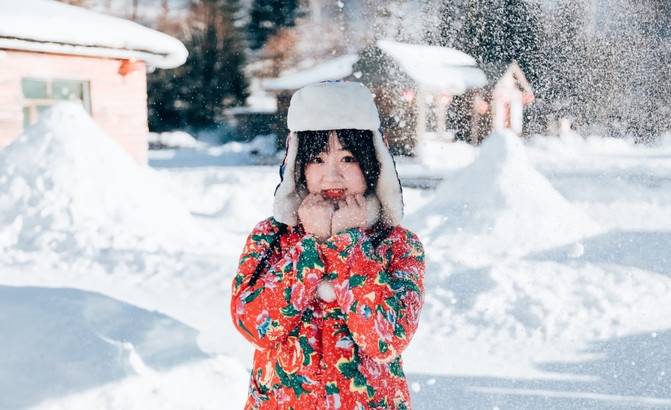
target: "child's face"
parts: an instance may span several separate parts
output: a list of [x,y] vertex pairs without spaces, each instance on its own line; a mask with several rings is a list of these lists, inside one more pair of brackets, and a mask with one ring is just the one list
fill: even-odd
[[305,171],[305,175],[308,191],[311,193],[321,193],[326,190],[344,190],[346,194],[350,195],[357,194],[363,194],[366,190],[366,181],[359,165],[352,153],[342,147],[335,131],[331,131],[329,135],[329,139],[327,151],[322,153],[306,165]]

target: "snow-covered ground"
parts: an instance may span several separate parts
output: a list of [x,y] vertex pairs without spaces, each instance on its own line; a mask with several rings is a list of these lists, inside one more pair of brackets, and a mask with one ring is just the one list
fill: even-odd
[[[404,188],[407,226],[419,233],[427,250],[426,303],[417,335],[403,356],[416,409],[562,409],[671,408],[671,148],[667,141],[653,147],[593,138],[536,138],[525,143],[506,135],[495,135],[479,148],[453,143],[426,149],[424,162],[398,160],[403,180],[444,180],[436,189]],[[151,152],[150,167],[137,167],[73,106],[61,106],[0,154],[0,241],[0,409],[240,409],[245,398],[252,349],[231,327],[228,311],[230,284],[244,239],[255,223],[271,214],[273,190],[279,179],[276,165],[251,165],[266,144],[259,139],[254,147],[234,145]]]

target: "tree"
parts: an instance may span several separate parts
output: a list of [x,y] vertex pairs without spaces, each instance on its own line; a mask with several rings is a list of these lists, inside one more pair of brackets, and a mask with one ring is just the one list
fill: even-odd
[[183,34],[183,41],[190,53],[185,65],[172,70],[161,70],[151,74],[148,79],[148,87],[150,114],[150,128],[158,131],[179,128],[187,128],[200,129],[213,127],[222,122],[224,108],[242,104],[247,96],[247,82],[243,72],[245,61],[243,41],[236,25],[238,3],[234,0],[199,0],[193,2],[190,8],[188,26],[191,30]]
[[451,1],[443,3],[438,11],[439,17],[439,22],[437,30],[437,38],[428,38],[430,43],[446,47],[455,48],[460,40],[460,33],[463,27],[464,20],[463,3],[459,1]]
[[440,30],[447,34],[453,33],[457,38],[445,40],[451,41],[455,47],[473,56],[481,63],[509,63],[516,60],[525,73],[530,82],[535,86],[539,77],[541,40],[540,11],[537,4],[531,4],[524,0],[465,0],[462,4],[462,11],[463,21],[460,28],[455,23],[455,11],[454,6],[448,5],[444,11],[447,15],[443,22],[446,27]]
[[253,0],[250,12],[250,22],[247,29],[251,48],[255,50],[261,48],[269,38],[285,27],[290,27],[294,26],[296,18],[299,17],[299,4],[298,0]]

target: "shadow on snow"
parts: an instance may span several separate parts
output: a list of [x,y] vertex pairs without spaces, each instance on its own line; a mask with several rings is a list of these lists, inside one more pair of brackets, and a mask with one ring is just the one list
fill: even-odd
[[525,380],[482,377],[434,376],[415,374],[408,375],[409,383],[414,384],[413,405],[416,410],[429,409],[563,409],[569,410],[580,409],[598,410],[602,409],[671,408],[671,329],[666,331],[633,335],[592,343],[585,353],[594,354],[593,359],[581,362],[539,363],[539,369],[571,376],[587,376],[590,380]]
[[3,352],[0,356],[0,409],[14,409],[27,407],[48,399],[73,393],[118,380],[137,373],[137,363],[131,364],[131,355],[138,353],[144,365],[156,370],[166,370],[177,365],[206,357],[196,344],[197,331],[165,315],[141,309],[101,294],[74,289],[0,286],[0,333],[3,339]]
[[564,246],[530,255],[528,259],[545,260],[550,260],[563,263],[578,262],[588,262],[598,264],[614,264],[636,268],[671,276],[671,232],[621,231],[614,231],[580,241],[584,248],[584,253],[580,256],[572,259],[569,255],[573,245]]

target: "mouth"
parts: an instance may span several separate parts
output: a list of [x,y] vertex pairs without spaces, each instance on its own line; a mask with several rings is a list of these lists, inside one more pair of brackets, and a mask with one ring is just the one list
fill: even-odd
[[344,189],[325,189],[321,191],[321,194],[323,198],[328,200],[337,201],[344,199],[346,190]]

